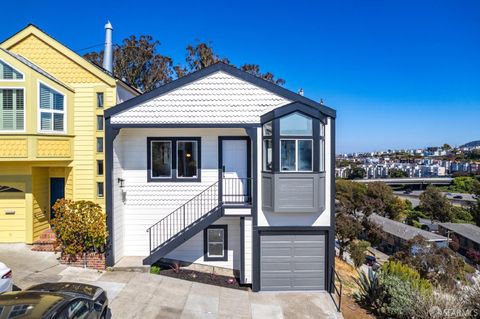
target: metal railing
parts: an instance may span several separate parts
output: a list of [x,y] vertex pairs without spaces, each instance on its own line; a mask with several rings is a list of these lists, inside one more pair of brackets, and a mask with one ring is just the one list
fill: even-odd
[[252,188],[252,178],[223,178],[222,183],[222,202],[225,204],[251,204],[252,200],[251,192]]
[[218,182],[216,182],[165,217],[147,229],[149,236],[150,255],[159,247],[170,240],[193,224],[211,211],[219,206]]
[[341,307],[342,295],[343,285],[341,280],[338,274],[335,270],[334,266],[333,265],[331,271],[332,271],[330,279],[331,279],[330,284],[331,285],[330,290],[330,294],[335,305],[337,309],[337,311],[341,311]]

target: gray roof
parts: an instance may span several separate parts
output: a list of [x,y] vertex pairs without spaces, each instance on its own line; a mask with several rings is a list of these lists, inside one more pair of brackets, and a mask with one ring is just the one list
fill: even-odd
[[29,60],[22,56],[5,49],[1,48],[0,49],[2,51],[8,54],[12,57],[16,59],[29,67],[35,71],[41,74],[52,81],[68,89],[73,91],[73,89],[66,84],[56,78]]
[[439,230],[438,229],[438,222],[435,222],[430,219],[424,218],[419,218],[419,223],[423,225],[428,226],[430,231],[434,230],[435,231]]
[[428,241],[447,241],[446,237],[423,230],[412,226],[408,225],[383,217],[376,214],[372,214],[367,218],[372,222],[376,223],[381,227],[383,231],[401,239],[408,241],[419,235],[424,238]]
[[441,223],[440,226],[447,229],[452,231],[470,240],[479,244],[480,244],[480,227],[474,226],[476,225],[461,223]]

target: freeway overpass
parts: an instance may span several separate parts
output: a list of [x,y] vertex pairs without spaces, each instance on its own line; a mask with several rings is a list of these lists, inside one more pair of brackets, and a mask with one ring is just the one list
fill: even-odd
[[453,177],[427,177],[423,178],[419,177],[420,178],[393,178],[371,179],[364,179],[352,180],[359,183],[383,182],[389,185],[430,185],[428,184],[437,185],[449,185],[453,181]]

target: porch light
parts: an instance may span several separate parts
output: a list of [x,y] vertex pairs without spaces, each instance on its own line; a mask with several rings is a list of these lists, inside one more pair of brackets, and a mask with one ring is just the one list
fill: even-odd
[[186,153],[186,157],[189,158],[192,156],[190,153]]
[[120,185],[120,188],[123,188],[124,186],[124,181],[126,180],[119,178],[117,178],[117,183],[121,184]]

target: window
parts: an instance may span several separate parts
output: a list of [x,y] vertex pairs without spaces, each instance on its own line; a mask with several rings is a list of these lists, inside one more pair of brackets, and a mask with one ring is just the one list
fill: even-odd
[[40,125],[40,131],[45,132],[65,132],[65,99],[64,95],[50,88],[43,84],[40,84],[39,101],[40,117],[39,115]]
[[177,177],[182,178],[192,178],[197,177],[197,141],[177,141]]
[[264,150],[263,148],[264,155],[263,170],[266,171],[271,171],[272,169],[272,163],[273,155],[272,150],[273,148],[272,139],[264,139]]
[[23,74],[20,72],[16,70],[5,62],[1,60],[0,61],[0,80],[14,80],[12,81],[19,80],[23,80]]
[[280,119],[280,135],[299,136],[312,136],[313,133],[312,128],[312,119],[297,112],[292,114],[291,114]]
[[24,89],[0,89],[0,130],[7,131],[23,131],[24,129],[25,116],[24,95]]
[[99,108],[103,108],[104,106],[104,93],[102,92],[97,92],[97,107]]
[[227,225],[213,225],[204,230],[204,261],[228,261],[228,242]]
[[282,139],[280,142],[281,152],[280,153],[281,158],[280,161],[281,171],[312,171],[313,157],[313,153],[312,148],[313,140],[307,139]]
[[147,154],[148,152],[147,166],[149,171],[148,176],[148,181],[200,181],[200,138],[148,138],[148,145]]
[[102,176],[104,173],[104,167],[103,160],[97,160],[97,175]]
[[11,319],[24,317],[28,314],[31,312],[29,311],[33,309],[33,305],[29,304],[16,304],[18,305],[13,305],[11,309],[7,318]]
[[73,300],[62,312],[60,318],[77,319],[85,319],[90,318],[89,315],[90,317],[91,302],[90,302],[86,300]]
[[97,115],[96,120],[97,118],[97,130],[99,131],[103,131],[104,123],[103,116],[101,115]]
[[151,141],[151,161],[152,165],[151,172],[151,178],[170,178],[172,175],[172,141]]
[[273,131],[272,128],[272,121],[268,122],[263,125],[263,135],[264,137],[268,136],[272,136]]
[[101,137],[97,137],[96,140],[96,148],[97,152],[102,153],[103,151],[103,138]]
[[102,182],[97,182],[97,197],[102,198],[104,197],[104,183]]

